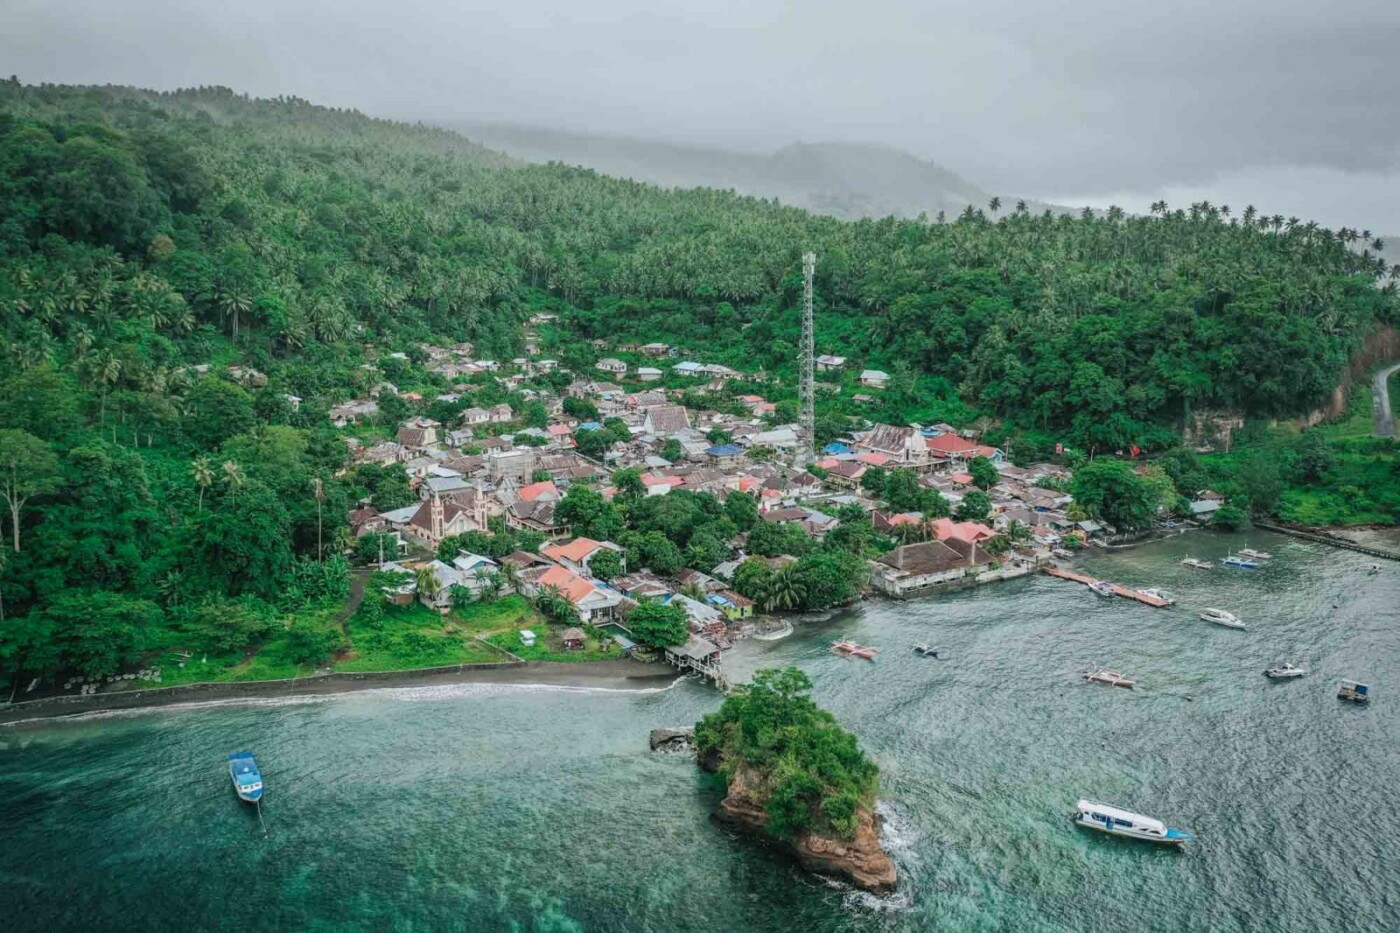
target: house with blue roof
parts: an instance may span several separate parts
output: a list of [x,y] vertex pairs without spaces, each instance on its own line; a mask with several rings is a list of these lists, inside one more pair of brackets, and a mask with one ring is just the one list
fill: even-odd
[[744,452],[740,447],[732,443],[710,446],[706,451],[707,456],[721,466],[731,465],[739,461]]

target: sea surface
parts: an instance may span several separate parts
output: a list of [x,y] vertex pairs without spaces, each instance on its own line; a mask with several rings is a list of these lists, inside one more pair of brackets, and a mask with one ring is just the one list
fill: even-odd
[[[0,727],[0,928],[7,930],[171,930],[870,931],[1397,930],[1400,915],[1400,565],[1369,576],[1370,558],[1265,534],[1219,536],[1200,533],[1077,562],[1091,573],[1130,585],[1163,585],[1181,600],[1176,609],[1156,610],[1043,576],[907,603],[875,601],[825,619],[805,620],[783,641],[745,641],[725,658],[736,679],[762,665],[798,665],[813,677],[816,698],[854,731],[882,768],[884,832],[902,879],[898,893],[877,898],[801,872],[785,857],[708,819],[721,791],[685,757],[648,752],[648,729],[691,723],[720,704],[713,689],[688,681],[650,692],[473,685],[387,689],[322,698],[205,704]],[[1151,814],[1200,837],[1187,852],[1168,851],[1075,829],[1068,819],[1081,795]],[[261,814],[233,798],[224,763],[230,750],[254,750],[269,784]],[[1261,571],[1193,570],[1178,564],[1185,555],[1215,559],[1242,545],[1273,551],[1275,559]],[[1370,681],[1376,699],[1362,709],[1334,697],[1340,677]],[[1138,680],[1134,691],[1082,683],[1081,672],[1104,665]],[[880,647],[875,663],[835,657],[826,649],[838,637]],[[1276,684],[1261,675],[1266,664],[1283,658],[1308,667],[1307,678]],[[1232,632],[1196,619],[1207,605],[1237,612],[1250,629]],[[941,645],[946,661],[914,656],[913,642]]]

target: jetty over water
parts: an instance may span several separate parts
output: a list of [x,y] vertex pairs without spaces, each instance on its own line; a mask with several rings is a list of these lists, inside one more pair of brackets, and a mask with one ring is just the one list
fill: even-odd
[[[1172,605],[1171,601],[1144,593],[1118,584],[1108,583],[1114,595],[1137,601],[1156,608],[1165,608]],[[1055,565],[1048,565],[1043,568],[1047,574],[1089,586],[1101,582],[1092,577],[1062,568]]]

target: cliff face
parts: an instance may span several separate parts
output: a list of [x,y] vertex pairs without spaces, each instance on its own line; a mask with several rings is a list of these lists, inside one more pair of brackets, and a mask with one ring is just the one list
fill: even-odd
[[[774,839],[766,833],[768,817],[762,804],[757,801],[750,790],[755,778],[741,769],[729,782],[727,795],[714,816],[722,822],[762,836],[787,847],[806,870],[840,877],[865,890],[880,892],[893,890],[897,882],[896,867],[880,845],[875,816],[867,807],[857,812],[858,827],[853,839],[846,840],[803,831],[788,841]],[[718,763],[701,761],[702,767]]]

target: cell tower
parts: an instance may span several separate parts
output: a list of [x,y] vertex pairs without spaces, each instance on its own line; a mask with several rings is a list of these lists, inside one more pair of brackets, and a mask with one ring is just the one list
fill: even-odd
[[798,450],[798,468],[804,467],[815,460],[814,373],[815,366],[814,351],[813,287],[816,258],[815,253],[809,252],[803,254],[803,313],[800,352],[800,442]]

